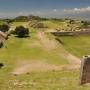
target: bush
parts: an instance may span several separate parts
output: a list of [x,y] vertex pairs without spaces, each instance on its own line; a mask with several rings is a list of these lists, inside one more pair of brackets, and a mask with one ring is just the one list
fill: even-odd
[[4,25],[0,25],[0,31],[5,32],[7,32],[9,29],[9,25],[3,24]]
[[14,30],[12,30],[8,33],[11,34],[16,34]]
[[28,21],[28,17],[26,16],[19,16],[15,18],[14,21],[19,22],[24,22]]
[[24,26],[18,26],[17,28],[16,26],[15,33],[17,35],[19,36],[17,37],[24,37],[29,35],[29,29],[27,28],[22,27]]

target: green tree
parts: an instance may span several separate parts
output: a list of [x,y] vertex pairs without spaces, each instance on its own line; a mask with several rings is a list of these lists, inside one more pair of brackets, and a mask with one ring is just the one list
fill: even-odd
[[81,22],[82,24],[81,28],[85,28],[86,29],[90,28],[90,22],[88,21],[83,21]]
[[19,22],[24,22],[28,21],[28,17],[26,16],[19,16],[15,18],[14,21]]
[[5,24],[1,25],[0,26],[0,31],[5,32],[7,32],[9,29],[9,25]]
[[25,37],[29,35],[29,29],[22,26],[18,26],[17,28],[16,26],[15,33],[17,35],[19,36],[17,37]]

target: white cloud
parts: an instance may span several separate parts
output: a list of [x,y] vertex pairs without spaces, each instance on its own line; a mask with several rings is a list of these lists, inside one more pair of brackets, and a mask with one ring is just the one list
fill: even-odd
[[32,14],[34,14],[34,12],[29,13]]
[[55,12],[59,11],[57,9],[53,9],[54,13]]
[[70,14],[70,12],[74,13],[74,12],[78,13],[85,12],[90,12],[90,6],[89,6],[85,8],[78,8],[70,9],[66,9],[62,10],[65,12],[69,12]]
[[23,12],[19,12],[19,15],[23,15],[24,13]]
[[37,11],[36,14],[41,14],[41,11]]

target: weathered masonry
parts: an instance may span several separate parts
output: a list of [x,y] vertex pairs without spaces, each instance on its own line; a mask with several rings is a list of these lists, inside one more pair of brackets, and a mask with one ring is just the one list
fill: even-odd
[[80,83],[81,85],[85,84],[90,83],[90,56],[84,56],[81,62],[81,72],[80,70],[81,74],[80,79]]
[[72,31],[60,32],[51,32],[53,35],[58,36],[68,36],[81,35],[90,35],[90,30],[85,30],[87,31]]
[[7,38],[7,34],[4,33],[0,31],[0,49],[2,47],[4,42]]

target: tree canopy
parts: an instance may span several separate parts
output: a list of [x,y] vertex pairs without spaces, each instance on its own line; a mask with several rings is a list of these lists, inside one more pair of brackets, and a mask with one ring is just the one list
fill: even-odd
[[18,26],[17,28],[16,26],[15,33],[17,35],[19,36],[17,37],[24,37],[29,35],[29,29],[22,26]]

